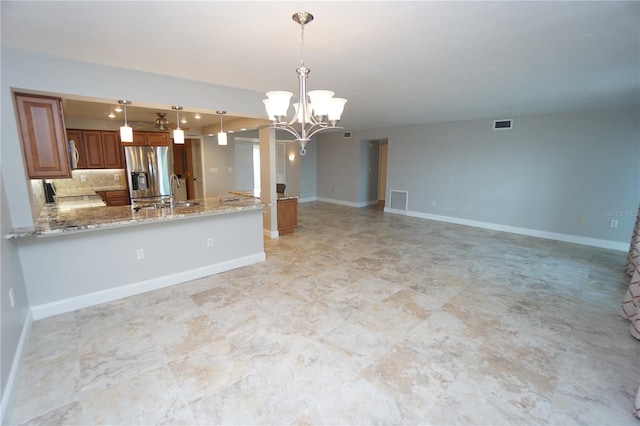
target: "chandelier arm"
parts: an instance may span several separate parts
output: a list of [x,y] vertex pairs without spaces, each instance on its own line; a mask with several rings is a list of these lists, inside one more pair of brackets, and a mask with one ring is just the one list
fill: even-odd
[[324,130],[331,129],[343,129],[343,127],[335,126],[323,126],[314,130],[306,136],[309,138],[313,137],[316,134]]
[[284,130],[296,137],[296,140],[301,138],[300,134],[296,131],[296,129],[291,126],[290,126],[287,124],[279,124],[274,128]]

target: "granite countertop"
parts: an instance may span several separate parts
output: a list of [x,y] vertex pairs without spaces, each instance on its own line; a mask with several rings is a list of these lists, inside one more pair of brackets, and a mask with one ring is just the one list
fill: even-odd
[[232,213],[242,211],[261,209],[266,205],[257,199],[246,197],[240,198],[217,198],[198,200],[193,200],[197,205],[183,207],[177,206],[172,208],[168,205],[160,208],[149,207],[136,210],[131,206],[91,207],[68,209],[61,209],[54,205],[45,205],[37,222],[33,228],[25,228],[15,229],[5,238],[19,238],[33,236],[42,237],[60,235],[75,232],[105,229],[150,223]]
[[[231,194],[258,199],[260,199],[260,190],[230,190],[229,193]],[[277,200],[284,200],[297,199],[300,197],[285,194],[277,193]]]

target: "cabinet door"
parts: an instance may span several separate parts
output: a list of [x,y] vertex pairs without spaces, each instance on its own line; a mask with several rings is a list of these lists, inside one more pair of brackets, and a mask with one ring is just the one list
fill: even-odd
[[149,145],[155,145],[168,146],[169,144],[169,134],[167,133],[149,132],[148,135],[148,139]]
[[68,140],[74,141],[75,147],[77,153],[71,152],[68,154],[73,155],[77,155],[77,162],[76,167],[79,169],[83,169],[87,168],[86,161],[84,143],[83,134],[82,130],[68,129],[66,131]]
[[128,191],[124,190],[117,190],[115,191],[106,191],[104,198],[107,206],[122,206],[130,204],[129,200]]
[[[147,132],[137,131],[133,131],[133,142],[130,144],[137,145],[147,145],[148,143]],[[125,145],[129,145],[129,143],[122,143]]]
[[29,178],[33,179],[56,178],[71,178],[71,172],[61,99],[19,93],[15,93],[17,112],[24,152],[27,171]]
[[295,198],[292,199],[280,200],[277,201],[277,218],[278,230],[280,235],[288,234],[294,232],[294,228],[297,227],[297,214],[298,200]]
[[98,168],[103,168],[104,160],[102,146],[102,139],[100,131],[94,131],[84,130],[84,144],[87,168],[93,169]]
[[108,132],[101,132],[102,140],[102,149],[104,162],[103,167],[117,169],[122,168],[122,155],[121,151],[122,149],[117,132]]

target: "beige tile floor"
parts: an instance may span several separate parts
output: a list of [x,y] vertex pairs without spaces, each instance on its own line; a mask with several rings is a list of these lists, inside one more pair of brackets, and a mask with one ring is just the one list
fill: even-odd
[[294,234],[266,242],[266,262],[118,301],[34,322],[11,419],[14,424],[352,424],[639,424],[631,414],[634,394],[640,382],[640,343],[629,336],[627,323],[617,314],[628,279],[623,273],[625,253],[382,213],[374,208],[356,209],[322,203],[301,204],[299,226]]

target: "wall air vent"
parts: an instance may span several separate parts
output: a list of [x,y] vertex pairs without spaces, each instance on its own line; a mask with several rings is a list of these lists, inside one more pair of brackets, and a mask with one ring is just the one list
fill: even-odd
[[498,130],[511,129],[513,125],[513,120],[511,119],[504,119],[502,120],[495,120],[493,123],[493,130]]
[[395,210],[404,211],[406,212],[408,208],[408,191],[390,190],[390,194],[389,208]]
[[343,135],[344,138],[347,139],[351,138],[352,135],[350,131],[346,131],[348,132],[344,132]]

